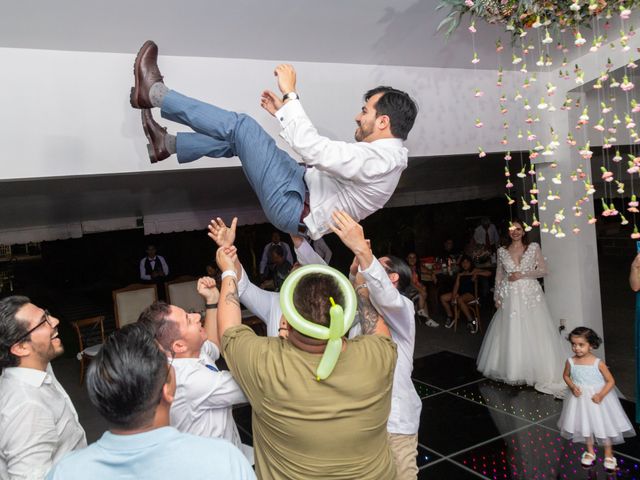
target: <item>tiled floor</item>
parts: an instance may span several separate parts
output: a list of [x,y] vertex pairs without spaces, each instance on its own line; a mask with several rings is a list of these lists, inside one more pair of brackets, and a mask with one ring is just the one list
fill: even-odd
[[[637,436],[614,448],[620,467],[614,474],[606,474],[599,457],[597,466],[584,470],[579,461],[584,446],[569,442],[560,436],[556,425],[563,403],[548,395],[541,394],[528,387],[514,387],[487,380],[476,372],[474,359],[446,351],[416,359],[414,363],[414,382],[423,404],[419,437],[419,480],[458,480],[484,478],[495,479],[640,479],[640,441]],[[234,414],[244,441],[251,439],[251,412],[249,406],[235,408]],[[627,413],[633,420],[635,406],[632,402],[622,401]]]

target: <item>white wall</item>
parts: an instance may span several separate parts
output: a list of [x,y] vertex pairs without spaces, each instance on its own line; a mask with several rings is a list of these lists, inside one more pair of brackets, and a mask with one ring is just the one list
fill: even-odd
[[[135,55],[0,48],[0,62],[3,74],[3,87],[0,91],[0,130],[4,159],[0,180],[7,179],[86,175],[239,165],[235,159],[197,161],[187,166],[179,166],[175,158],[153,165],[149,163],[138,111],[129,107],[129,91],[133,82],[132,67]],[[354,118],[361,106],[361,93],[374,86],[385,83],[409,91],[418,101],[422,111],[407,143],[412,156],[448,155],[475,152],[480,144],[487,152],[505,149],[499,143],[502,121],[513,121],[510,114],[504,117],[497,114],[496,71],[473,70],[308,63],[297,63],[300,92],[304,106],[321,133],[336,139],[351,141],[355,127]],[[276,88],[272,71],[276,61],[161,56],[159,63],[168,86],[187,94],[229,109],[251,114],[275,137],[279,130],[277,122],[257,105],[262,88]],[[504,81],[506,89],[518,73],[504,72]],[[484,98],[474,100],[473,91],[476,86],[487,92]],[[482,111],[483,129],[474,129],[473,120]],[[172,124],[169,131],[186,128]]]

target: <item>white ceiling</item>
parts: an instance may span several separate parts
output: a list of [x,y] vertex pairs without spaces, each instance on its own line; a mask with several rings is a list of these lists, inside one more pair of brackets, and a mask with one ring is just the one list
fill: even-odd
[[[445,15],[443,11],[435,12],[438,0],[236,0],[223,2],[218,0],[110,0],[101,2],[82,0],[60,0],[55,2],[36,0],[3,2],[0,18],[0,47],[131,53],[135,53],[142,42],[149,38],[161,45],[163,55],[192,56],[385,65],[471,68],[471,34],[463,27],[448,40],[436,28]],[[481,58],[495,59],[494,42],[504,29],[486,24],[478,28],[475,47]],[[487,62],[482,68],[497,68]]]

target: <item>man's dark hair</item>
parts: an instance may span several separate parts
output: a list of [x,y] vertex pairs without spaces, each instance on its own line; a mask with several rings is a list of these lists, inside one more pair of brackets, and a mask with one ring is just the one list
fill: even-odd
[[411,270],[407,263],[403,260],[393,255],[387,255],[387,261],[382,264],[387,273],[396,273],[399,275],[398,284],[398,291],[405,294],[411,283],[412,275]]
[[144,310],[139,317],[137,322],[145,324],[150,331],[152,331],[156,339],[165,350],[171,352],[173,343],[181,337],[179,327],[177,323],[169,318],[171,311],[170,305],[162,301],[156,301]]
[[169,367],[166,355],[147,326],[139,322],[125,326],[108,337],[100,352],[90,365],[87,376],[87,388],[90,399],[99,412],[111,425],[128,430],[136,429],[149,424],[154,417],[156,408],[161,399],[163,386],[167,380]]
[[25,305],[31,303],[29,297],[14,295],[16,296],[10,296],[0,300],[0,372],[6,368],[11,367],[19,366],[19,358],[10,351],[11,347],[28,332],[28,322],[16,318],[16,313]]
[[379,86],[365,93],[364,98],[365,102],[375,95],[382,93],[375,106],[376,112],[376,116],[387,115],[390,119],[390,129],[394,137],[406,140],[408,135],[414,124],[418,111],[415,101],[405,92],[386,86]]
[[339,285],[332,276],[324,274],[317,273],[304,276],[298,283],[295,288],[293,294],[293,302],[296,309],[301,316],[310,321],[325,326],[329,326],[330,322],[330,315],[329,313],[331,306],[330,296],[338,304],[344,307],[344,297]]
[[281,245],[274,245],[270,250],[270,255],[274,254],[274,253],[280,257],[284,257],[285,256],[284,249]]

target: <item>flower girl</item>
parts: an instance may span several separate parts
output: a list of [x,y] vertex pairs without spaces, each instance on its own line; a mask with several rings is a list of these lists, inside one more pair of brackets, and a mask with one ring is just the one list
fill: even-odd
[[597,349],[603,340],[591,329],[586,327],[577,327],[568,336],[574,355],[566,361],[563,377],[572,393],[565,398],[562,412],[558,424],[564,437],[576,442],[586,443],[587,450],[582,454],[581,460],[582,466],[589,467],[595,462],[594,441],[604,447],[604,466],[606,470],[614,471],[618,464],[613,454],[612,444],[624,443],[623,437],[635,436],[634,428],[623,410],[616,393],[610,391],[614,388],[615,382],[607,366],[592,353],[592,349]]

